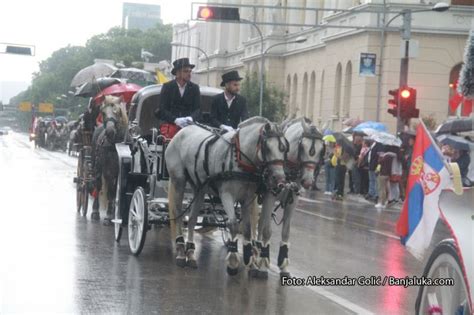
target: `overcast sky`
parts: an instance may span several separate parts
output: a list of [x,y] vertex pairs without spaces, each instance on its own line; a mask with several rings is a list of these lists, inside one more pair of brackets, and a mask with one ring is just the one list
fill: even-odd
[[161,16],[164,23],[177,23],[184,22],[190,18],[191,3],[194,0],[133,0],[127,1],[117,0],[0,0],[0,42],[31,44],[36,46],[36,57],[31,57],[0,54],[0,81],[31,81],[31,72],[38,71],[38,62],[48,57],[54,51],[69,44],[74,45],[84,45],[87,39],[96,34],[105,32],[112,27],[121,25],[122,9],[122,2],[135,2],[161,5]]

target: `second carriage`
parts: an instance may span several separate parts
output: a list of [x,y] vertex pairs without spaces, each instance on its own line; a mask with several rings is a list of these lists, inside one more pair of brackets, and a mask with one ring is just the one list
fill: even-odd
[[[139,255],[143,248],[147,232],[152,225],[165,226],[169,225],[173,219],[168,211],[168,175],[164,156],[169,139],[159,132],[161,122],[153,115],[160,103],[162,85],[153,85],[144,88],[134,95],[129,113],[129,123],[124,142],[116,144],[116,149],[119,159],[119,171],[115,204],[115,217],[113,221],[115,229],[115,240],[120,241],[123,229],[127,227],[130,250],[135,255]],[[227,236],[226,225],[227,219],[224,211],[218,199],[207,196],[204,208],[201,211],[197,225],[201,228],[220,228],[225,242]],[[208,119],[210,110],[212,97],[222,92],[220,89],[209,87],[200,87],[201,97],[201,108],[203,119]],[[189,193],[185,194],[184,208],[188,208],[192,202],[191,189]],[[188,217],[184,217],[185,224]]]

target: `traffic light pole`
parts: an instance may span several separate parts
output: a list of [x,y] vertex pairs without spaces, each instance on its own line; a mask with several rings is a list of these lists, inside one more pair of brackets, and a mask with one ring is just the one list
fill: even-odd
[[[401,60],[400,68],[399,89],[401,91],[403,87],[408,86],[408,78],[409,56],[409,42],[411,35],[411,10],[406,10],[401,13],[403,19],[402,38],[404,41],[404,54]],[[401,100],[400,96],[398,100],[397,113],[397,133],[403,131],[404,125],[405,127],[406,122],[401,119]]]

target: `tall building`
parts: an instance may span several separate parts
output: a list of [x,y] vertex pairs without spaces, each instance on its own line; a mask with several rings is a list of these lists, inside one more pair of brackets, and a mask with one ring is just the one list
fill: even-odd
[[131,3],[123,2],[122,23],[122,27],[126,29],[139,29],[143,31],[154,27],[157,23],[162,23],[161,16],[161,9],[160,5],[145,4],[135,3]]
[[[404,19],[397,17],[391,22],[390,28],[383,32],[381,26],[391,20],[401,9],[422,10],[426,11],[412,14],[411,46],[415,48],[409,62],[408,84],[417,89],[417,105],[422,116],[433,115],[439,124],[449,116],[470,114],[472,110],[461,105],[457,107],[450,106],[450,100],[456,92],[454,88],[458,77],[468,33],[474,22],[474,2],[470,0],[444,0],[452,5],[446,13],[429,11],[437,1],[433,0],[262,0],[257,4],[265,7],[240,7],[240,17],[247,20],[268,23],[274,22],[292,24],[293,26],[260,25],[264,50],[275,44],[284,43],[266,51],[264,67],[268,80],[286,92],[287,111],[290,116],[306,116],[321,125],[339,128],[343,120],[349,117],[371,120],[379,119],[395,130],[395,119],[387,113],[389,96],[388,91],[397,88],[399,83],[401,48],[400,28]],[[251,24],[240,24],[213,22],[198,22],[193,25],[183,24],[174,26],[173,41],[202,48],[209,57],[209,66],[205,55],[195,49],[175,46],[172,52],[173,59],[187,55],[197,65],[195,71],[201,84],[205,84],[208,66],[211,85],[218,86],[222,73],[234,69],[243,73],[256,72],[260,69],[261,41],[257,31]],[[230,5],[258,3],[250,0],[222,0],[217,2]],[[308,39],[303,43],[294,43],[295,39],[302,36]],[[350,27],[363,26],[371,29],[355,29]],[[304,9],[286,9],[286,7],[298,7]]]

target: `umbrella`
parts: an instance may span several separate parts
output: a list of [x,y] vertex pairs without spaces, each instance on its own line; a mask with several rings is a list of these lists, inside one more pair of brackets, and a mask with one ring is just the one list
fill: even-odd
[[469,151],[471,142],[470,142],[462,137],[458,136],[450,135],[442,135],[437,137],[438,141],[443,144],[448,145],[449,145],[455,149],[460,150],[465,150]]
[[437,134],[453,133],[470,131],[474,130],[474,117],[469,117],[471,118],[458,118],[450,120],[447,121],[439,126],[435,132]]
[[154,84],[157,82],[156,77],[155,75],[147,71],[141,69],[135,68],[121,68],[112,73],[110,76],[114,78],[122,78],[127,79],[132,82],[139,83],[146,83],[143,85]]
[[334,135],[327,135],[323,137],[323,140],[327,142],[336,142],[336,137],[335,139]]
[[323,135],[331,135],[333,133],[331,129],[328,128],[323,130]]
[[91,82],[98,78],[105,77],[109,76],[118,69],[114,66],[109,64],[103,63],[97,63],[90,66],[84,68],[79,71],[74,77],[71,82],[70,86],[74,87],[79,86],[87,82]]
[[343,133],[339,132],[336,132],[332,134],[336,140],[336,143],[342,147],[344,153],[346,153],[350,155],[350,156],[354,156],[355,154],[355,150],[353,144]]
[[393,135],[386,132],[378,132],[371,135],[370,134],[370,139],[374,140],[375,141],[384,145],[391,146],[395,146],[400,147],[402,143],[400,139]]
[[59,116],[55,117],[55,120],[59,123],[67,123],[68,121],[68,119],[64,116]]
[[364,122],[358,118],[346,118],[342,123],[343,125],[351,127],[355,127],[361,123]]
[[362,131],[362,129],[367,129],[365,128],[374,129],[378,131],[382,131],[386,132],[387,130],[386,126],[383,124],[379,122],[369,121],[365,122],[363,122],[357,125],[354,129],[354,131]]
[[350,126],[345,128],[341,131],[344,133],[348,134],[352,134],[354,132],[353,129],[355,128]]
[[102,90],[112,85],[117,84],[123,82],[119,79],[106,77],[107,78],[99,78],[99,79],[84,83],[84,84],[79,87],[74,95],[80,97],[92,97],[96,95]]
[[100,103],[105,95],[123,96],[125,103],[130,103],[131,100],[134,94],[138,91],[142,89],[142,87],[136,84],[132,83],[123,83],[119,84],[116,84],[106,88],[96,96],[94,98],[95,103]]

